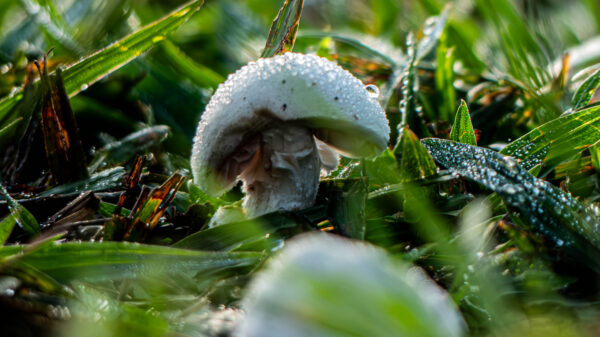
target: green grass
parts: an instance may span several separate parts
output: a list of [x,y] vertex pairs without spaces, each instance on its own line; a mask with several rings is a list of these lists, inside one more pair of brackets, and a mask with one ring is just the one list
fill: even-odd
[[[214,1],[0,0],[0,322],[9,336],[229,336],[246,314],[264,335],[359,336],[595,336],[600,309],[600,166],[599,53],[600,16],[596,1],[373,0],[323,1],[274,0]],[[378,86],[391,131],[388,149],[372,160],[342,158],[338,167],[321,178],[316,204],[308,209],[272,213],[253,219],[242,218],[240,185],[218,199],[208,195],[192,182],[189,161],[196,126],[212,94],[228,75],[248,62],[290,51],[316,54],[338,63],[365,83]],[[341,245],[344,255],[293,238],[306,233],[325,232],[354,240]],[[49,125],[48,118],[71,111],[78,127]],[[412,267],[419,267],[439,288],[413,280]],[[82,152],[59,151],[67,138],[81,143]],[[36,66],[52,48],[46,59],[49,76],[40,80]],[[286,323],[280,331],[260,319],[262,313]],[[209,228],[211,218],[229,216],[225,224]],[[437,292],[446,296],[440,311],[432,310],[441,300],[428,297]],[[76,165],[88,170],[72,177]],[[454,330],[445,330],[450,321],[457,323]]]

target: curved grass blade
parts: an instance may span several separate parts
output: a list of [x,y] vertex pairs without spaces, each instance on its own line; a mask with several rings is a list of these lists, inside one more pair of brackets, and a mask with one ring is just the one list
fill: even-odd
[[417,62],[428,56],[433,49],[438,45],[446,26],[448,19],[449,10],[450,6],[446,6],[440,15],[431,17],[426,20],[423,30],[424,37],[419,41],[416,52],[417,56]]
[[599,223],[598,219],[574,198],[565,192],[547,182],[533,176],[513,159],[488,149],[462,144],[447,140],[429,138],[422,141],[437,162],[444,166],[450,171],[479,183],[497,193],[502,198],[509,209],[517,211],[529,231],[537,235],[541,235],[551,243],[553,248],[562,249],[572,258],[588,262],[593,269],[600,272],[600,233],[598,229]]
[[166,38],[166,35],[172,32],[191,17],[203,5],[203,0],[198,0],[191,2],[163,18],[148,25],[103,49],[85,58],[81,61],[69,67],[64,73],[65,87],[70,96],[77,94],[81,89],[88,86],[126,64],[152,47]]
[[268,35],[265,47],[261,55],[264,58],[269,57],[292,50],[294,45],[304,2],[303,0],[286,0],[272,24]]
[[[105,76],[118,69],[165,39],[167,35],[189,19],[203,5],[203,0],[197,0],[191,2],[161,19],[149,24],[120,40],[84,58],[66,69],[63,74],[67,95],[73,96]],[[22,97],[22,90],[0,101],[0,120]]]
[[6,108],[6,114],[0,116],[0,124],[2,128],[6,128],[20,118],[26,122],[17,131],[15,135],[17,139],[22,136],[30,122],[32,116],[40,108],[42,100],[41,88],[33,83],[34,75],[34,68],[32,64],[27,66],[27,72],[22,91],[20,101],[13,104],[4,105],[0,104],[0,110]]
[[[302,32],[298,34],[298,39],[320,39],[329,38],[336,43],[350,47],[356,51],[362,59],[373,59],[381,62],[387,65],[391,68],[395,68],[398,67],[398,62],[403,61],[400,59],[396,60],[393,55],[384,54],[381,50],[378,50],[373,47],[366,44],[360,40],[361,36],[337,34],[334,32],[317,32],[311,31],[309,32]],[[400,48],[396,52],[401,53]]]
[[101,149],[96,152],[94,160],[89,166],[89,170],[93,172],[100,167],[105,167],[112,164],[121,164],[131,159],[137,154],[143,154],[144,151],[153,146],[160,143],[166,139],[169,134],[170,128],[165,125],[156,125],[151,127],[142,129],[130,134],[122,139],[107,144]]
[[594,93],[600,84],[600,70],[598,70],[587,79],[576,91],[571,102],[571,108],[573,112],[589,104],[590,101]]
[[508,71],[516,78],[531,88],[540,88],[550,80],[550,75],[544,67],[548,64],[545,54],[529,24],[523,17],[512,2],[507,0],[485,1],[487,0],[476,0],[475,2],[478,8],[486,19],[493,24],[499,40],[501,49],[508,63]]
[[276,212],[254,219],[229,223],[216,226],[194,233],[174,244],[173,247],[207,251],[231,251],[238,250],[242,247],[247,247],[262,242],[261,247],[277,248],[281,243],[277,241],[303,231],[302,222],[297,219],[290,213],[280,213]]
[[13,230],[15,225],[16,225],[16,219],[14,215],[10,214],[0,221],[0,245],[3,245],[8,239]]
[[187,55],[172,42],[170,40],[166,40],[160,47],[160,51],[176,71],[181,74],[184,75],[200,87],[216,88],[221,83],[226,79],[220,74],[213,70],[209,67],[196,62]]
[[58,194],[66,194],[79,193],[85,191],[97,191],[110,189],[118,187],[121,185],[123,177],[126,173],[125,169],[122,167],[113,167],[115,168],[108,169],[92,175],[85,179],[71,183],[59,185],[38,195],[41,196],[48,196]]
[[459,107],[454,120],[454,123],[451,130],[450,137],[451,140],[459,142],[470,145],[477,145],[476,137],[473,128],[467,105],[465,101],[461,99],[461,104]]
[[556,119],[542,125],[516,140],[511,143],[499,152],[502,154],[508,155],[520,160],[522,166],[528,170],[544,161],[544,166],[551,168],[563,160],[582,151],[600,140],[600,106],[593,106],[565,116]]
[[[13,198],[9,195],[4,186],[0,185],[0,193],[6,200],[11,214],[8,216],[13,218],[16,223],[29,235],[33,235],[39,232],[40,228],[39,224],[35,218],[26,208],[21,205]],[[3,221],[1,226],[11,226],[10,222],[13,220],[8,220],[7,222]]]
[[168,247],[136,244],[121,242],[82,243],[68,242],[69,243],[47,245],[27,254],[19,255],[27,250],[27,246],[8,246],[0,248],[0,259],[9,257],[23,263],[30,265],[60,282],[68,282],[73,280],[84,281],[100,281],[149,276],[159,273],[184,273],[193,275],[197,273],[203,274],[223,272],[229,269],[251,267],[260,261],[262,254],[258,253],[242,252],[238,253],[204,252],[172,248]]
[[10,122],[6,125],[5,126],[0,128],[0,144],[2,144],[6,141],[6,137],[7,138],[14,134],[16,127],[23,121],[23,117],[17,117],[16,119]]

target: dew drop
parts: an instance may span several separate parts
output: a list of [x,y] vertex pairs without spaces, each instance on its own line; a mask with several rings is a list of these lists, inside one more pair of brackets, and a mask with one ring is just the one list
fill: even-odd
[[82,84],[80,88],[81,91],[86,91],[84,90],[88,89],[88,84]]
[[365,88],[369,94],[370,97],[374,98],[378,98],[380,93],[379,92],[379,88],[376,86],[372,84],[370,84],[365,87]]

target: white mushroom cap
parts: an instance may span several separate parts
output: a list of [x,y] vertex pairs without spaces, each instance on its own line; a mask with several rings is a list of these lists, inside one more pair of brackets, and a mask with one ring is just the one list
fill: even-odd
[[[220,85],[206,107],[196,133],[191,161],[194,180],[207,193],[217,196],[231,188],[237,182],[237,176],[253,159],[256,149],[256,136],[263,130],[287,123],[309,128],[315,136],[348,157],[373,157],[381,153],[387,146],[390,128],[383,109],[365,88],[364,84],[350,73],[329,60],[317,56],[294,53],[287,53],[266,59],[260,59],[241,68]],[[235,152],[238,157],[233,164],[230,159]]]
[[433,336],[456,337],[464,335],[465,323],[448,294],[420,269],[393,258],[382,249],[360,241],[353,241],[329,234],[312,232],[300,235],[286,242],[284,248],[256,275],[248,286],[243,303],[246,315],[238,326],[237,337],[268,337],[283,336],[290,337],[313,336],[328,337],[359,336]]

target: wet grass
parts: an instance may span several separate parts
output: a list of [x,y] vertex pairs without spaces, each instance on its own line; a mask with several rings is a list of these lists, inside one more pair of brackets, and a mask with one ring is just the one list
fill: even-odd
[[[250,309],[246,324],[262,335],[292,335],[297,327],[291,323],[278,330],[261,320],[261,312],[306,328],[300,335],[336,336],[443,336],[596,336],[600,294],[598,203],[600,199],[600,122],[598,111],[600,13],[595,1],[485,1],[399,0],[297,1],[293,0],[203,1],[79,1],[0,0],[0,261],[0,319],[8,336],[229,336]],[[346,159],[321,179],[316,204],[308,209],[268,214],[255,219],[242,218],[240,185],[219,198],[208,195],[192,182],[189,161],[196,126],[213,92],[229,75],[247,62],[291,51],[323,56],[347,69],[367,85],[376,86],[392,130],[387,150],[373,160]],[[317,231],[354,239],[353,243],[325,242],[346,252],[343,256],[312,245],[319,240],[287,241],[296,236]],[[208,227],[212,219],[225,213],[231,217],[222,226]],[[444,301],[427,298],[435,290],[447,296]]]

